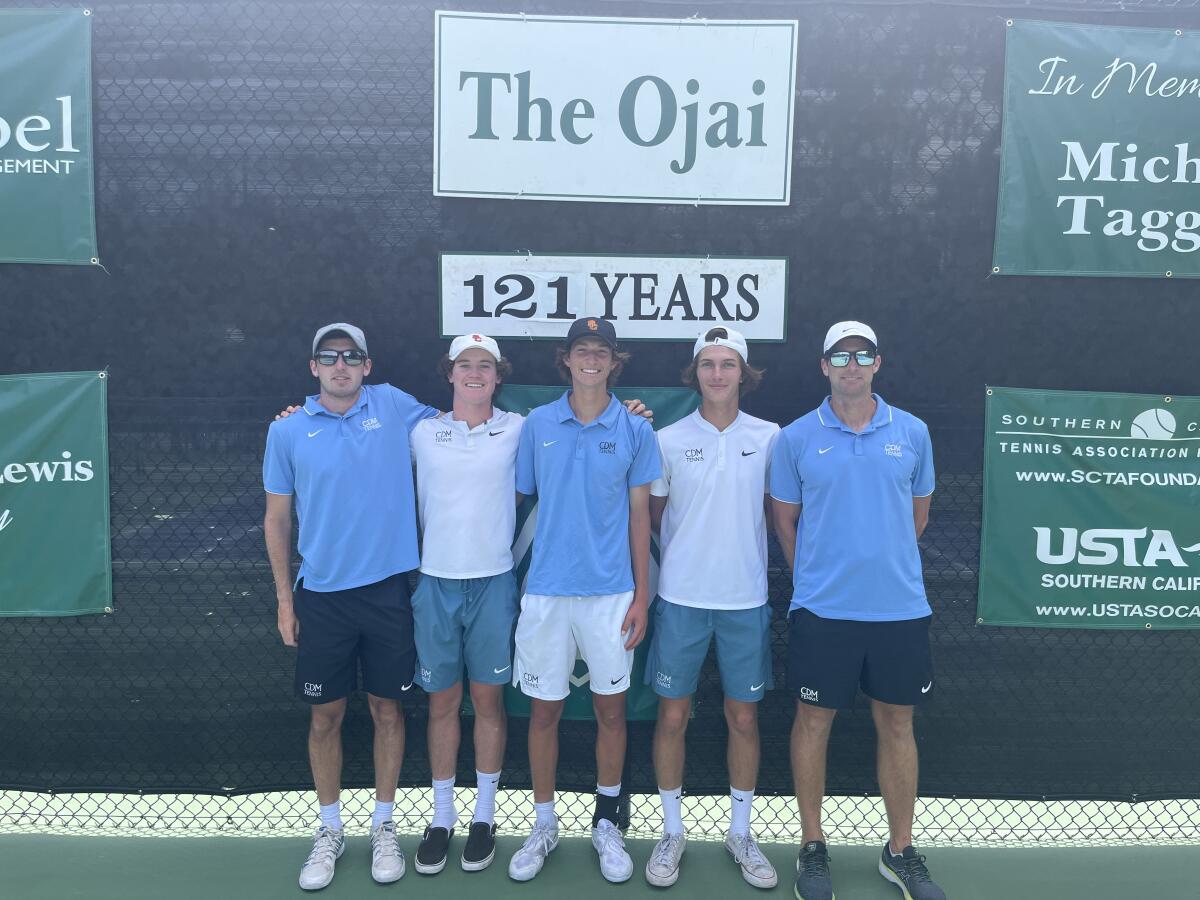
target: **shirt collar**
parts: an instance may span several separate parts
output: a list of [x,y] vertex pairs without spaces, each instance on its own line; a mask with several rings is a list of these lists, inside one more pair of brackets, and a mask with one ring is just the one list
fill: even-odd
[[562,423],[574,421],[578,423],[583,427],[588,427],[592,425],[599,425],[607,429],[613,427],[622,408],[621,402],[613,395],[609,394],[610,399],[607,407],[596,419],[586,425],[579,422],[569,402],[570,390],[567,390],[555,403],[556,420]]
[[474,428],[470,428],[465,421],[455,419],[452,410],[447,411],[438,416],[438,420],[445,423],[450,427],[468,434],[476,433],[490,429],[502,423],[507,413],[497,407],[493,406],[493,416]]
[[871,420],[862,432],[855,432],[841,421],[831,408],[831,397],[827,396],[817,410],[818,419],[821,425],[831,428],[835,428],[851,434],[864,434],[872,432],[892,422],[892,410],[879,395],[873,393],[872,395],[877,404],[877,408]]
[[716,435],[727,435],[733,432],[740,424],[744,414],[740,409],[734,420],[723,431],[719,430],[711,423],[703,417],[698,407],[691,413],[694,423],[701,429],[709,433]]
[[342,416],[333,413],[324,407],[320,402],[320,394],[307,396],[303,409],[310,416],[325,415],[337,418],[347,418],[367,406],[368,397],[368,385],[362,385],[358,398],[352,407]]

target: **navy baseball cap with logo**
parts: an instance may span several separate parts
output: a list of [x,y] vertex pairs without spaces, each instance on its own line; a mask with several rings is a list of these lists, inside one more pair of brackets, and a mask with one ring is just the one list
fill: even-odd
[[593,317],[587,317],[573,322],[566,336],[565,346],[568,351],[577,340],[588,337],[600,339],[615,351],[617,347],[617,340],[615,328],[610,320]]

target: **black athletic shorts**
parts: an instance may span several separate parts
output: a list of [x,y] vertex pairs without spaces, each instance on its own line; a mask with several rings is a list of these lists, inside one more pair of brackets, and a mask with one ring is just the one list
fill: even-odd
[[800,608],[789,615],[788,689],[802,702],[831,709],[851,708],[859,686],[868,697],[893,705],[917,705],[930,698],[933,686],[933,670],[928,633],[931,617],[897,621],[867,622],[823,618]]
[[412,610],[407,574],[401,573],[372,584],[336,592],[311,592],[300,584],[294,594],[294,608],[300,627],[295,676],[295,693],[311,705],[330,702],[349,696],[358,686],[358,669],[361,662],[363,690],[383,698],[400,698],[412,685],[416,659]]

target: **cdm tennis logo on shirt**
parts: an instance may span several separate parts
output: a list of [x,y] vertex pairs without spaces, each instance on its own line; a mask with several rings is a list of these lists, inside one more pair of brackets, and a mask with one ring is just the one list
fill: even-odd
[[377,418],[373,417],[362,420],[361,427],[364,431],[371,431],[380,429],[382,425]]
[[699,463],[704,461],[703,450],[702,448],[689,448],[684,451],[684,458],[686,462]]
[[606,454],[611,454],[615,455],[617,446],[617,441],[601,441],[599,444],[599,452]]

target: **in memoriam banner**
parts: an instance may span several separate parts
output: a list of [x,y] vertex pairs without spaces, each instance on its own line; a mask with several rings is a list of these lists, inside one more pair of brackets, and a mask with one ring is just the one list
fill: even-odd
[[993,271],[999,274],[1020,274],[1196,277],[1200,272],[1200,138],[1195,126],[1200,94],[1200,33],[1163,29],[1016,21],[1007,30],[1001,162]]
[[[699,396],[689,388],[616,388],[613,392],[622,400],[637,398],[653,411],[656,431],[690,414],[699,405]],[[653,720],[657,716],[658,697],[643,681],[650,638],[649,632],[635,652],[630,691],[626,692],[626,710],[629,720]],[[506,384],[496,398],[496,405],[506,410],[526,415],[532,408],[559,399],[566,387]],[[522,591],[532,556],[533,537],[536,523],[536,503],[526,501],[518,511],[514,548],[515,572]],[[577,657],[575,669],[571,676],[571,690],[564,707],[563,717],[567,719],[591,719],[593,715],[589,677],[586,664]],[[528,716],[530,707],[528,697],[510,685],[506,690],[506,709],[513,715]],[[658,578],[658,548],[652,537],[650,592],[653,605]]]
[[94,207],[91,99],[91,10],[74,8],[58,10],[0,10],[0,210],[0,262],[78,264],[98,263]]
[[109,522],[108,461],[105,372],[0,376],[0,507],[0,616],[61,616],[111,612],[112,598]]
[[987,397],[983,517],[978,608],[979,624],[1082,628],[1200,628],[1200,398],[1145,395],[989,388]]

